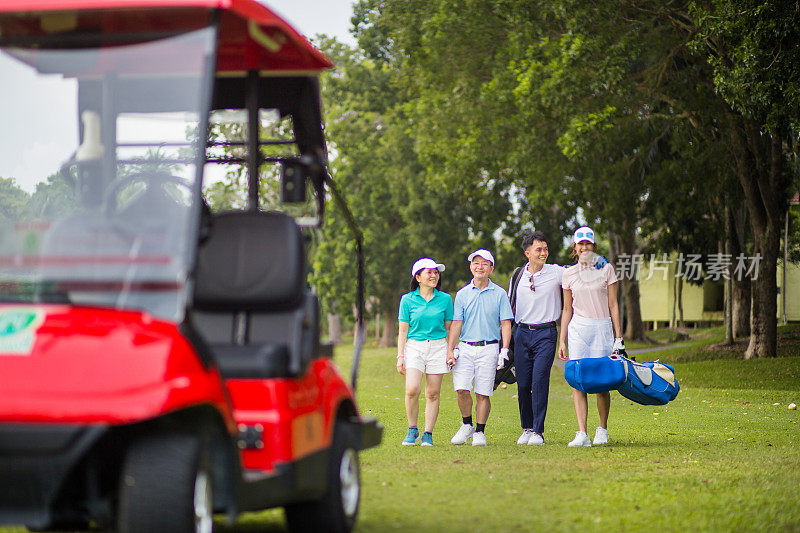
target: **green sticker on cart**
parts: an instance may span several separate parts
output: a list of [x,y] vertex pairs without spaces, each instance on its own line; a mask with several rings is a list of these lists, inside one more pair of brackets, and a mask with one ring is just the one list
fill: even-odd
[[0,309],[0,355],[30,355],[34,340],[38,329],[44,321],[45,314],[40,308],[18,307]]

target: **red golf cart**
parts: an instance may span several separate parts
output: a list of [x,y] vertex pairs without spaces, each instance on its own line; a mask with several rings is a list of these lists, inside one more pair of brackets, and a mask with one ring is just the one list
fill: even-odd
[[360,500],[359,451],[379,444],[383,427],[359,414],[354,395],[361,339],[357,339],[350,384],[343,381],[332,362],[332,346],[319,343],[319,300],[307,284],[306,249],[322,220],[326,194],[335,199],[354,229],[358,246],[358,310],[363,310],[362,257],[359,234],[328,173],[317,75],[331,63],[269,9],[253,0],[0,0],[0,284],[0,524],[23,524],[35,530],[101,528],[132,532],[212,531],[214,513],[226,513],[232,521],[241,512],[283,506],[291,530],[349,531],[354,525]]

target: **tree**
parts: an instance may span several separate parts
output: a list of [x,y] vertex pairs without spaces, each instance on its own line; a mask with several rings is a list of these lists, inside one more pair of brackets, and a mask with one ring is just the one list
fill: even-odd
[[[648,154],[666,129],[663,119],[643,120],[647,94],[639,87],[624,82],[643,67],[649,49],[636,38],[644,31],[615,23],[621,12],[612,2],[604,3],[600,14],[596,4],[569,2],[536,6],[520,1],[489,2],[442,0],[435,2],[394,4],[390,2],[364,1],[359,4],[360,43],[402,70],[413,89],[414,121],[421,124],[421,144],[428,148],[423,155],[451,178],[448,184],[471,182],[479,190],[488,176],[497,189],[492,194],[508,198],[509,205],[521,208],[512,215],[497,209],[500,219],[483,218],[492,230],[512,234],[528,221],[569,235],[579,214],[615,234],[620,254],[634,255],[641,245],[636,239],[650,165]],[[644,338],[636,280],[624,280],[630,338]]]
[[27,209],[30,198],[28,194],[17,185],[14,178],[4,178],[0,177],[0,220],[5,221],[17,221]]
[[[555,199],[560,207],[592,212],[595,223],[616,234],[623,254],[643,248],[637,233],[647,222],[648,207],[671,201],[669,195],[659,198],[653,185],[663,161],[674,171],[667,182],[705,184],[704,174],[689,174],[679,167],[693,167],[691,142],[709,143],[714,153],[725,154],[720,175],[711,181],[728,189],[734,176],[744,194],[752,237],[753,254],[760,255],[762,267],[753,289],[751,342],[746,355],[775,355],[775,268],[789,185],[796,174],[800,81],[797,2],[756,0],[647,3],[609,0],[589,3],[569,0],[533,4],[519,0],[447,0],[403,2],[361,0],[354,17],[364,49],[401,71],[414,96],[413,120],[426,126],[421,137],[430,157],[445,169],[470,169],[461,176],[477,184],[482,169],[500,181],[502,192],[528,191],[531,186],[546,193],[514,197],[512,204],[528,207],[532,219],[541,208],[526,199]],[[708,229],[719,228],[726,210],[739,213],[736,195],[718,195]],[[685,219],[704,218],[706,211],[696,211],[682,220],[664,220],[657,230],[677,233],[687,229]],[[727,238],[741,249],[749,241],[739,232]],[[629,323],[636,329],[636,309],[630,309]],[[679,147],[664,156],[664,144]],[[735,290],[740,303],[747,292]],[[635,301],[634,286],[625,291]],[[742,217],[730,228],[741,228]]]
[[29,215],[35,219],[46,219],[53,220],[61,216],[74,212],[77,208],[77,203],[76,194],[74,190],[60,174],[56,173],[48,177],[45,181],[37,183],[35,191],[31,196],[28,208]]
[[[319,46],[337,63],[337,70],[323,77],[323,100],[326,105],[326,132],[334,157],[331,162],[332,174],[362,228],[366,253],[366,294],[374,298],[384,326],[381,342],[384,346],[393,343],[399,298],[408,288],[411,264],[419,257],[429,255],[452,266],[446,278],[446,289],[453,289],[453,261],[465,262],[463,250],[468,234],[460,229],[467,226],[466,211],[459,190],[438,186],[436,179],[429,176],[419,161],[405,108],[406,103],[390,68],[367,59],[342,44],[323,38]],[[313,280],[328,311],[342,311],[343,302],[353,302],[354,276],[354,245],[337,210],[332,205],[328,212],[320,244],[313,261]]]
[[797,183],[797,170],[789,161],[797,158],[800,126],[800,50],[797,45],[800,40],[800,7],[796,2],[778,1],[734,0],[695,3],[692,12],[698,30],[693,42],[696,51],[704,57],[713,68],[714,85],[719,95],[730,107],[730,136],[739,180],[745,193],[753,239],[753,254],[761,256],[761,268],[757,278],[753,281],[750,342],[744,358],[776,356],[777,290],[776,273],[780,240],[792,182]]

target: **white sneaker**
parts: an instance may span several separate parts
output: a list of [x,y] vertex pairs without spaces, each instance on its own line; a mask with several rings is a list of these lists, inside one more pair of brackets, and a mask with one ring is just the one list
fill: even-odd
[[525,429],[518,439],[516,444],[525,445],[523,444],[528,444],[529,438],[530,440],[531,435],[536,434],[532,431],[534,430]]
[[452,438],[451,441],[452,444],[459,445],[465,444],[468,439],[475,433],[475,429],[473,425],[469,424],[462,424],[460,428]]
[[591,443],[588,435],[584,432],[578,430],[574,439],[568,443],[568,447],[591,447]]
[[544,441],[543,437],[539,434],[535,432],[533,432],[527,443],[529,445],[544,445]]
[[484,432],[474,432],[472,436],[472,446],[486,446],[487,442],[486,437]]
[[600,427],[598,427],[595,434],[593,441],[593,445],[603,445],[608,443],[609,438],[607,429]]

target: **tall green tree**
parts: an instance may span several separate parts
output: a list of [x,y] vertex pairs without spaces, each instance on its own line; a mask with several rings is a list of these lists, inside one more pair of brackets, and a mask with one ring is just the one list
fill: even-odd
[[[714,191],[720,202],[685,202],[704,209],[680,217],[661,217],[658,232],[693,233],[686,221],[701,222],[709,233],[718,229],[725,212],[736,208],[736,196],[717,193],[740,188],[744,192],[753,238],[753,253],[761,257],[763,265],[753,291],[751,343],[746,355],[775,355],[775,270],[780,222],[784,220],[786,194],[797,152],[798,6],[788,1],[635,2],[566,0],[532,3],[519,0],[433,0],[425,2],[360,1],[354,17],[364,49],[399,69],[414,93],[414,122],[426,124],[422,138],[428,152],[449,169],[505,168],[497,175],[509,191],[538,191],[517,201],[534,221],[542,206],[524,200],[552,200],[614,234],[620,253],[630,254],[643,248],[641,228],[651,222],[660,205],[675,205],[682,190]],[[696,166],[693,143],[708,144],[707,153],[724,154],[712,174]],[[628,310],[629,335],[638,336],[636,286],[623,284]],[[476,181],[477,172],[461,173],[464,179]],[[663,187],[660,179],[677,185]]]
[[777,265],[781,235],[791,190],[797,188],[798,134],[800,130],[800,26],[800,6],[795,2],[776,0],[769,1],[743,0],[724,1],[693,2],[691,13],[697,28],[692,43],[697,53],[706,59],[713,69],[713,83],[718,95],[730,107],[729,120],[730,141],[738,177],[745,194],[753,240],[753,254],[761,257],[761,267],[757,278],[753,282],[750,341],[745,358],[775,356],[777,344]]
[[523,125],[520,121],[516,102],[509,88],[512,80],[507,71],[509,44],[503,40],[510,22],[496,13],[496,2],[389,2],[366,0],[356,4],[354,20],[359,43],[367,57],[392,69],[406,94],[409,125],[413,130],[416,150],[428,176],[435,179],[441,187],[459,191],[469,213],[466,227],[471,243],[493,249],[496,253],[498,280],[510,273],[523,259],[518,246],[520,231],[533,226],[546,231],[556,243],[574,211],[561,208],[561,192],[534,187],[526,172],[541,170],[545,166],[519,166],[531,156],[556,166],[563,160],[556,147],[534,142],[518,146],[521,156],[511,150]]
[[[492,176],[512,205],[521,207],[515,219],[502,211],[492,230],[515,229],[527,222],[568,235],[578,223],[578,215],[616,235],[617,253],[633,256],[638,250],[637,235],[650,167],[647,154],[666,128],[665,119],[642,120],[646,96],[639,86],[624,82],[644,67],[646,49],[638,35],[645,30],[613,24],[620,10],[611,3],[602,3],[604,12],[598,13],[597,3],[563,2],[536,5],[515,1],[444,0],[422,3],[364,1],[360,3],[361,41],[365,47],[401,68],[414,88],[414,121],[426,125],[421,130],[427,158],[439,163],[453,179],[479,184],[482,175]],[[624,279],[629,337],[643,338],[636,279]],[[638,64],[629,58],[642,57]]]
[[14,178],[4,178],[0,177],[0,221],[15,221],[19,219],[21,215],[27,211],[30,197],[25,191],[18,186]]
[[[446,187],[422,166],[416,152],[414,133],[406,113],[406,100],[391,68],[368,59],[346,46],[329,39],[322,39],[320,46],[337,64],[337,69],[324,77],[323,86],[327,138],[330,144],[332,174],[362,228],[366,255],[366,295],[372,298],[384,324],[382,344],[394,343],[394,329],[400,296],[408,291],[411,263],[420,257],[430,256],[449,265],[444,288],[452,291],[460,275],[455,262],[466,263],[464,251],[469,238],[466,204],[459,188]],[[313,282],[324,297],[323,303],[328,311],[348,312],[355,284],[354,244],[340,214],[332,204],[328,210],[322,238],[314,259]]]

